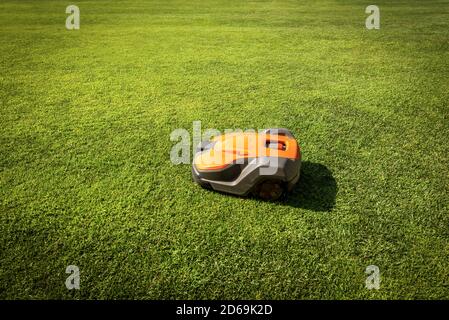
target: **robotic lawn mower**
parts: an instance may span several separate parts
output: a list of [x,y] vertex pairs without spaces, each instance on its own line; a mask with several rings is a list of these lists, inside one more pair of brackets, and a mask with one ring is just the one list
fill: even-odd
[[297,141],[288,129],[267,129],[260,132],[235,132],[217,136],[208,141],[201,142],[196,151],[193,162],[192,169],[193,180],[203,187],[222,192],[243,196],[252,194],[266,200],[276,200],[286,191],[290,191],[299,180],[301,163],[301,153]]

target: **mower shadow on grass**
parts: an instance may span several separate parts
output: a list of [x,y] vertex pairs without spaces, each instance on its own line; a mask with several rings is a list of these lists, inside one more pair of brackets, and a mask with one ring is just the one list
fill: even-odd
[[330,170],[324,165],[307,161],[303,161],[301,168],[301,175],[298,183],[294,188],[281,202],[284,205],[316,211],[331,211],[335,205],[337,189],[337,184]]

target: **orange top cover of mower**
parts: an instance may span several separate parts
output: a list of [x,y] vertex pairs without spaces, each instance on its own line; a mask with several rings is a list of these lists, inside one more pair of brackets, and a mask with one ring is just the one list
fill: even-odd
[[210,149],[197,154],[194,159],[194,164],[198,170],[204,171],[207,170],[220,170],[235,162],[244,161],[244,159],[262,157],[279,157],[293,159],[299,159],[300,155],[300,151],[297,142],[294,138],[280,134],[270,134],[251,132],[244,133],[238,132],[217,136],[212,139],[213,147]]

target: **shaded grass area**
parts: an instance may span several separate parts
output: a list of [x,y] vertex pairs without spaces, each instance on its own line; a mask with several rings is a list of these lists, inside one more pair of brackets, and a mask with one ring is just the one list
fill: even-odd
[[[449,298],[448,146],[449,56],[448,29],[449,7],[447,1],[377,1],[381,11],[381,30],[367,31],[364,26],[366,2],[360,1],[131,1],[76,1],[81,11],[81,30],[66,31],[65,27],[67,1],[1,1],[0,6],[0,131],[1,164],[0,183],[0,298],[163,298],[376,299]],[[201,120],[203,129],[287,127],[298,137],[305,161],[300,182],[288,199],[275,203],[232,197],[204,190],[191,183],[190,166],[170,163],[170,132],[177,128],[191,129],[195,120]],[[374,264],[381,270],[381,290],[371,292],[365,288],[365,267]],[[65,268],[72,263],[81,268],[81,290],[67,291]]]

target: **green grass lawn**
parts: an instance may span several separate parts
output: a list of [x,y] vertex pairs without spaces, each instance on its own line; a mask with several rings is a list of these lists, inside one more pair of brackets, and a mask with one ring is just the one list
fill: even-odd
[[[359,0],[279,1],[182,0],[172,1],[15,1],[0,1],[0,131],[1,168],[0,177],[0,298],[41,298],[234,299],[406,299],[449,298],[449,1],[363,1]],[[179,127],[192,131],[192,121],[201,121],[203,129],[287,127],[300,141],[304,161],[301,180],[289,198],[275,203],[229,196],[204,190],[192,182],[190,165],[172,165],[170,133]],[[381,7],[381,30],[365,29],[365,8],[372,3]],[[66,5],[78,4],[81,14],[81,30],[65,30]],[[366,266],[378,265],[381,276],[380,290],[365,289]],[[81,275],[80,290],[66,290],[67,265],[78,265]]]

